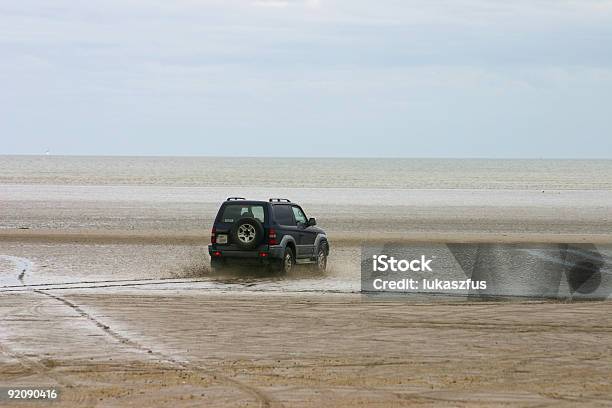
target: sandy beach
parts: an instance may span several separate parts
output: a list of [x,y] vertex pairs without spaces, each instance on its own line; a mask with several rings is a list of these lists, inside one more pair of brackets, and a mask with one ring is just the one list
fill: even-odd
[[610,340],[612,335],[610,303],[495,302],[412,301],[408,303],[366,301],[355,295],[238,294],[156,289],[150,288],[45,291],[3,294],[0,309],[2,324],[2,377],[5,385],[42,384],[61,388],[62,406],[296,406],[538,406],[608,406],[612,401]]
[[[337,187],[227,188],[204,186],[147,185],[125,176],[133,185],[71,183],[70,165],[58,179],[69,180],[59,186],[31,178],[6,180],[0,187],[0,361],[2,386],[58,387],[62,406],[260,406],[264,407],[375,406],[576,406],[609,406],[612,402],[612,302],[508,298],[493,300],[416,294],[400,301],[371,298],[359,293],[359,258],[362,243],[404,242],[491,243],[588,243],[604,246],[612,245],[612,195],[594,183],[589,189],[561,188],[561,174],[542,176],[539,190],[500,184],[504,188],[386,189],[376,185],[351,191]],[[250,195],[268,194],[295,197],[328,230],[332,249],[327,273],[319,274],[300,268],[283,277],[252,271],[212,275],[206,250],[212,217],[219,202],[241,189]]]
[[328,277],[312,276],[300,270],[285,278],[253,275],[209,276],[200,241],[127,239],[114,241],[109,237],[86,239],[87,233],[63,238],[40,236],[5,234],[1,241],[2,253],[14,254],[13,258],[1,257],[0,338],[2,385],[57,387],[61,392],[61,406],[259,406],[263,407],[374,406],[576,406],[608,406],[612,401],[612,305],[609,301],[580,302],[518,300],[472,301],[462,298],[421,296],[399,301],[380,301],[358,294],[358,284],[353,283],[358,246],[336,247]]

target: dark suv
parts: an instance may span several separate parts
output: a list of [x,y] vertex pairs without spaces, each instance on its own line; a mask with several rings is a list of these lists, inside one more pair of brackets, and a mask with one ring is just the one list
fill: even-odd
[[212,268],[217,270],[232,264],[255,264],[268,266],[278,272],[288,273],[295,264],[311,264],[320,271],[325,271],[327,264],[327,257],[329,253],[329,244],[325,232],[316,226],[315,218],[308,219],[300,206],[286,199],[273,198],[268,201],[253,201],[238,197],[229,197],[221,206],[215,219],[211,234],[211,243],[209,247]]

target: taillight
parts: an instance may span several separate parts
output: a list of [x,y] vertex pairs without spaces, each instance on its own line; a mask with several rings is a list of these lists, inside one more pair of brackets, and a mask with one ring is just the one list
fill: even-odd
[[214,251],[212,254],[213,257],[221,257],[222,255],[223,254],[219,251]]
[[278,245],[277,236],[275,229],[271,228],[268,231],[268,243],[271,245]]
[[212,227],[211,234],[211,244],[215,244],[216,242],[216,228],[214,227]]

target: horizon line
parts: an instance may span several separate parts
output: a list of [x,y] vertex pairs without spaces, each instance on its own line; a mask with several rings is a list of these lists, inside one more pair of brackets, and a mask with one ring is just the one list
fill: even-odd
[[467,157],[447,156],[289,156],[229,155],[212,155],[170,154],[58,154],[36,153],[0,153],[0,157],[86,157],[149,158],[231,158],[264,159],[376,159],[399,160],[578,160],[582,161],[595,160],[612,160],[612,157],[498,157],[476,156]]

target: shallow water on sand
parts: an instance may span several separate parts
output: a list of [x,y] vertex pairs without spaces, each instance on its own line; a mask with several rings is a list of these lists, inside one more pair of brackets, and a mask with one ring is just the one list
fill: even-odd
[[[59,290],[68,291],[81,290],[139,291],[169,293],[176,291],[197,290],[218,292],[331,293],[358,293],[361,288],[361,248],[357,246],[334,246],[325,272],[314,271],[305,265],[297,266],[289,275],[280,275],[261,268],[234,268],[215,273],[211,271],[205,248],[198,246],[119,244],[89,244],[0,242],[0,293],[34,290]],[[602,261],[602,266],[587,285],[572,289],[568,268],[550,257],[556,245],[541,245],[524,255],[525,262],[512,257],[518,251],[511,246],[488,266],[476,273],[484,274],[491,289],[480,295],[540,297],[538,290],[546,291],[546,297],[602,299],[611,297],[612,289],[612,245],[588,249],[598,253]],[[414,259],[418,258],[418,254],[427,253],[434,259],[435,274],[407,275],[418,280],[424,277],[446,280],[463,280],[470,277],[476,279],[475,274],[463,273],[454,248],[442,244],[426,245],[413,245]],[[450,291],[445,294],[474,300],[468,291]],[[393,299],[413,300],[420,291],[411,291]],[[488,256],[485,249],[480,256]],[[493,248],[499,252],[500,246]],[[411,250],[406,249],[406,257]]]

